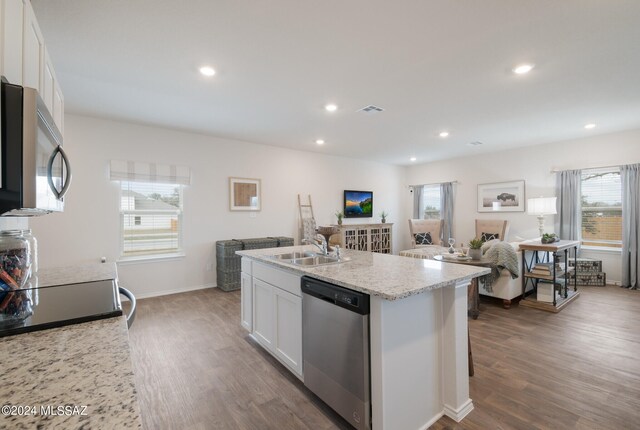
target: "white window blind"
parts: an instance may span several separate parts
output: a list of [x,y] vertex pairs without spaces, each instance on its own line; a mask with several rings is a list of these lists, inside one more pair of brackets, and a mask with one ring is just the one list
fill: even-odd
[[185,166],[163,164],[132,161],[116,160],[111,160],[109,172],[111,181],[122,181],[152,183],[159,183],[185,185],[190,185],[191,181],[191,175],[190,168]]
[[423,209],[424,219],[441,219],[440,210],[440,187],[439,183],[434,185],[425,185],[423,188],[423,202],[424,206]]
[[121,216],[121,255],[125,258],[180,254],[182,250],[182,185],[174,184],[153,183],[122,181],[121,186],[120,212]]
[[581,186],[582,228],[582,244],[590,246],[621,248],[622,244],[622,209],[621,205],[622,195],[621,181],[619,168],[591,169],[582,171]]

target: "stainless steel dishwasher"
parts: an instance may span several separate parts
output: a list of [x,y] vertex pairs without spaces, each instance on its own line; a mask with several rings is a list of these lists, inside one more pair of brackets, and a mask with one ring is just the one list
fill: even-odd
[[303,362],[304,384],[328,405],[356,428],[366,430],[371,429],[370,382],[369,317],[369,295],[304,276],[301,282],[302,297],[303,341]]

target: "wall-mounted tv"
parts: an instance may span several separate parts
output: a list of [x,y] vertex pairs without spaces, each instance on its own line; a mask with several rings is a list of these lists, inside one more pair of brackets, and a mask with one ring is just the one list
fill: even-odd
[[360,217],[365,218],[369,218],[373,216],[373,192],[369,191],[364,191],[344,190],[344,214],[345,218],[356,218]]

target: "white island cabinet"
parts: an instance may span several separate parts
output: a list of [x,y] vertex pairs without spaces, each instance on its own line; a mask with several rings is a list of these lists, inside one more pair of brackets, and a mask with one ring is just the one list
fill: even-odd
[[369,333],[370,339],[371,425],[373,430],[426,429],[444,415],[460,422],[474,407],[469,394],[467,326],[467,288],[472,278],[488,274],[490,269],[351,250],[344,251],[345,262],[315,266],[297,266],[272,256],[299,251],[313,251],[312,247],[295,246],[272,249],[237,251],[242,257],[242,324],[262,346],[304,381],[302,349],[302,297],[300,289],[301,277],[305,275],[370,295]]
[[302,302],[300,288],[300,282],[301,276],[257,262],[242,258],[241,289],[242,298],[241,323],[261,345],[294,373],[298,378],[302,379]]

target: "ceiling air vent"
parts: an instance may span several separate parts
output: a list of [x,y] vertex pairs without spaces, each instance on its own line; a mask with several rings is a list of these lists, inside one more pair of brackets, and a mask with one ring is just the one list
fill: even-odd
[[483,144],[483,142],[477,141],[473,141],[467,144],[473,146],[478,146]]
[[380,107],[373,105],[368,105],[358,110],[358,112],[373,113],[375,113],[384,111],[384,109]]

